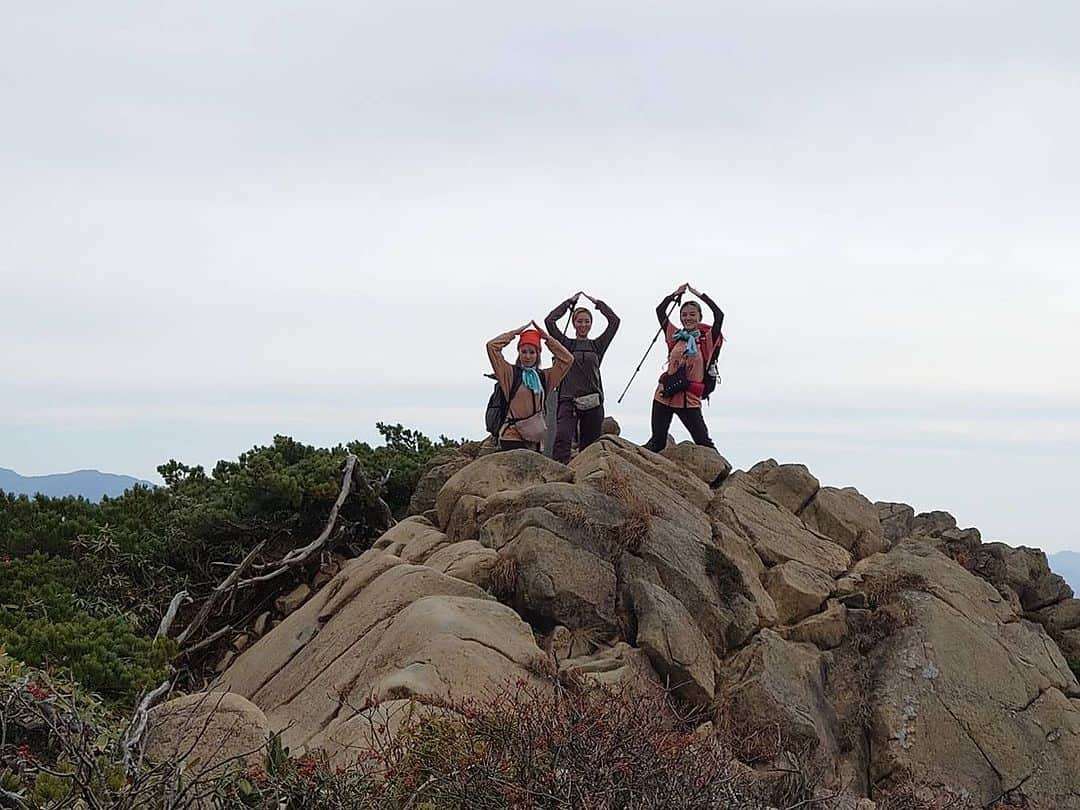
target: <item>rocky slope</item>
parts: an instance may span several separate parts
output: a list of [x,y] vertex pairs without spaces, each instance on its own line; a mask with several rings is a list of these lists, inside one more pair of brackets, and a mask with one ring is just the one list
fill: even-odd
[[[321,748],[342,764],[414,700],[436,708],[460,695],[480,695],[508,682],[541,685],[557,671],[580,682],[661,681],[681,700],[713,711],[718,727],[751,735],[757,730],[778,729],[788,750],[815,761],[829,788],[872,799],[910,778],[988,807],[1003,799],[1034,810],[1080,806],[1080,688],[1066,658],[1080,655],[1080,603],[1038,550],[982,542],[976,529],[960,529],[946,512],[917,514],[905,504],[871,503],[854,489],[823,487],[805,467],[766,461],[737,473],[713,450],[673,444],[659,456],[609,434],[564,465],[527,451],[441,458],[419,485],[412,507],[418,513],[397,525],[224,668],[217,685],[248,739],[279,731],[294,754]],[[191,712],[191,697],[155,709],[155,727],[162,728],[177,711]],[[151,745],[161,757],[184,736],[170,733]]]

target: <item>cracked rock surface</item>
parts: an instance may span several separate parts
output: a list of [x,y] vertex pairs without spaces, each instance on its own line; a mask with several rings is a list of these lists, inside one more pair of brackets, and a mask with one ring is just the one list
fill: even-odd
[[1061,651],[1080,649],[1080,605],[1036,550],[982,543],[977,529],[959,529],[951,515],[889,502],[871,503],[852,488],[823,487],[804,466],[764,461],[747,472],[718,473],[721,456],[686,448],[655,455],[617,436],[607,434],[565,466],[526,450],[440,460],[419,500],[425,514],[401,521],[235,659],[212,687],[250,720],[252,740],[277,731],[296,755],[317,748],[342,763],[376,723],[390,728],[416,710],[445,712],[455,698],[480,697],[515,684],[549,689],[556,672],[577,684],[667,683],[678,700],[717,712],[716,725],[731,721],[747,732],[775,736],[820,764],[828,785],[871,800],[905,777],[991,806],[999,797],[1023,795],[1028,810],[1080,807],[1080,688]]

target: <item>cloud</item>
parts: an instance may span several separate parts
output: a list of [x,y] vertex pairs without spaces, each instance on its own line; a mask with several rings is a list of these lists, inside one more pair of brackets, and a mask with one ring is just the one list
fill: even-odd
[[[834,480],[916,494],[946,508],[955,498],[996,522],[1014,496],[1038,505],[1040,539],[1072,524],[1065,503],[1047,500],[1035,470],[1065,479],[1077,438],[1079,329],[1075,319],[1080,120],[1080,62],[1073,44],[1080,8],[1071,3],[792,2],[631,4],[606,2],[524,8],[493,2],[372,4],[98,4],[91,13],[40,3],[15,10],[0,37],[0,215],[6,227],[0,251],[0,464],[31,472],[100,465],[144,475],[168,455],[208,462],[285,430],[324,444],[373,433],[374,420],[404,421],[432,432],[475,433],[487,388],[483,342],[583,288],[608,299],[624,320],[604,367],[609,394],[620,392],[655,330],[655,299],[686,278],[713,294],[726,311],[722,393],[709,418],[738,464],[797,450]],[[658,351],[646,364],[618,416],[638,437],[645,431]],[[997,474],[1011,457],[1028,477]]]

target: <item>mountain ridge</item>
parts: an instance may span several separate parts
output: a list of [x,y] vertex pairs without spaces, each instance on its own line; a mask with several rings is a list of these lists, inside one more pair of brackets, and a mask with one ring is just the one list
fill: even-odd
[[104,496],[117,497],[134,485],[139,484],[153,487],[153,483],[127,475],[103,472],[91,469],[82,469],[69,472],[31,476],[24,476],[11,469],[0,467],[0,491],[20,495],[32,496],[40,494],[50,497],[78,496],[91,501],[100,501]]

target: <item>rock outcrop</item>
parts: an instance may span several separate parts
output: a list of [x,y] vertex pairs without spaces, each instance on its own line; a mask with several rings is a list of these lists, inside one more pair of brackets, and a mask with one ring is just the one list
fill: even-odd
[[[712,450],[673,444],[657,455],[607,433],[566,466],[528,451],[442,456],[421,479],[409,518],[393,527],[275,625],[265,618],[213,686],[234,718],[244,716],[246,745],[278,732],[295,754],[321,749],[336,763],[346,764],[376,728],[393,730],[416,711],[452,712],[455,700],[511,688],[549,689],[555,679],[585,689],[590,684],[665,684],[677,700],[706,711],[728,732],[782,741],[790,755],[811,758],[831,788],[867,804],[909,777],[943,795],[969,796],[987,808],[1004,796],[1031,810],[1080,806],[1080,687],[1066,660],[1080,652],[1080,604],[1038,551],[987,542],[944,512],[917,513],[904,503],[870,502],[855,489],[822,486],[806,467],[767,460],[741,473]],[[154,741],[175,734],[175,718],[195,703],[157,709]],[[751,765],[775,769],[779,763],[747,758]]]
[[266,745],[271,735],[270,725],[263,711],[242,696],[226,692],[212,692],[188,695],[173,699],[150,710],[144,751],[148,760],[154,763],[172,763],[189,779],[196,778],[211,781],[226,775],[231,768],[260,767],[264,761]]

